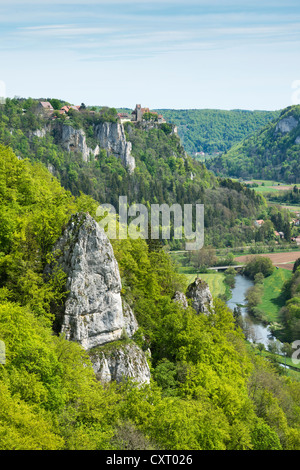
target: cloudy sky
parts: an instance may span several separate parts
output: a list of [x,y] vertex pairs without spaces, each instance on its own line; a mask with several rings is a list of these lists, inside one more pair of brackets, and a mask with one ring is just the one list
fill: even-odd
[[137,102],[151,108],[168,108],[185,109],[192,108],[245,109],[280,109],[300,101],[300,0],[247,0],[104,0],[0,0],[0,89],[6,89],[7,96],[38,97],[57,97],[76,104],[101,105],[133,108]]

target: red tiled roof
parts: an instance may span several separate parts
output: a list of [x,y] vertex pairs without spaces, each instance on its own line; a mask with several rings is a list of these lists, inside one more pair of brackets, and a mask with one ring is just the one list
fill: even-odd
[[42,107],[46,109],[50,109],[53,110],[53,108],[50,102],[43,102],[41,101],[40,103]]

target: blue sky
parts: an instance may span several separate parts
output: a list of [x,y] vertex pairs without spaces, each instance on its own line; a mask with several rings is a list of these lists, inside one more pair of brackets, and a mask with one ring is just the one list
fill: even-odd
[[101,105],[133,108],[137,102],[153,109],[158,108],[279,109],[296,103],[300,78],[300,0],[273,1],[201,0],[63,0],[14,0],[6,1],[0,0],[0,81],[5,82],[7,96],[57,97],[76,104]]

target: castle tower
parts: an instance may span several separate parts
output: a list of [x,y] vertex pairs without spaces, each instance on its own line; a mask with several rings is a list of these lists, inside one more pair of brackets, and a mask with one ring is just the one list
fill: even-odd
[[142,111],[141,104],[137,104],[136,107],[136,121],[142,121]]

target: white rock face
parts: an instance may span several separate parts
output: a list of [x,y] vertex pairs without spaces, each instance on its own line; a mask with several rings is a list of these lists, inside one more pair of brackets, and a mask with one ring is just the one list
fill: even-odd
[[47,130],[46,128],[41,128],[43,129],[38,129],[34,131],[32,131],[32,135],[37,137],[41,138],[46,136]]
[[[89,353],[97,378],[103,382],[109,382],[113,380],[120,382],[127,378],[131,378],[138,383],[150,383],[150,369],[144,352],[132,341],[118,341],[127,336],[131,338],[138,328],[138,323],[130,306],[121,297],[121,280],[118,265],[111,245],[104,231],[89,214],[75,214],[72,218],[55,246],[53,251],[57,263],[67,275],[66,290],[68,294],[60,318],[58,318],[59,330],[65,334],[67,340],[79,342]],[[45,274],[50,274],[53,268],[49,265],[45,270]]]
[[116,347],[113,346],[107,350],[103,351],[91,351],[90,356],[97,379],[103,383],[113,381],[120,383],[128,378],[132,379],[140,384],[145,383],[150,383],[150,370],[144,353],[133,341]]
[[129,172],[132,173],[135,168],[135,159],[131,154],[132,146],[131,142],[127,142],[124,129],[123,124],[119,122],[115,123],[105,122],[95,126],[95,138],[99,141],[100,147],[105,149],[111,153],[119,157],[122,161],[125,167],[127,167]]
[[298,136],[295,141],[296,146],[297,145],[300,145],[300,136]]
[[55,167],[50,163],[48,163],[47,168],[49,172],[53,175],[55,175]]
[[95,126],[94,131],[94,138],[99,142],[94,149],[87,146],[85,132],[81,129],[75,129],[71,126],[65,124],[61,125],[56,128],[56,140],[62,147],[68,151],[76,151],[82,153],[84,161],[88,161],[91,154],[95,157],[99,155],[101,147],[110,153],[121,159],[124,166],[128,169],[129,173],[133,172],[135,168],[135,159],[131,154],[132,146],[131,142],[127,142],[124,129],[123,124],[119,122],[115,123],[109,122],[104,122]]
[[207,283],[199,278],[195,278],[197,279],[191,284],[189,286],[187,290],[186,297],[192,299],[192,306],[196,311],[196,313],[203,313],[207,315],[214,312],[214,308],[212,296],[209,287]]
[[71,126],[66,125],[62,125],[61,132],[60,142],[63,148],[64,148],[68,151],[77,151],[82,152],[83,160],[88,162],[90,154],[92,154],[95,156],[99,154],[99,147],[97,146],[94,150],[88,147],[86,141],[86,135],[82,129],[75,129]]
[[32,137],[36,137],[41,138],[45,137],[47,134],[47,133],[51,132],[51,125],[46,125],[40,129],[37,129],[33,131],[29,131],[29,138],[32,139]]
[[66,289],[69,293],[64,306],[64,311],[60,320],[61,330],[66,335],[66,339],[78,342],[87,350],[106,343],[120,339],[125,329],[130,337],[137,330],[137,323],[131,310],[127,306],[124,317],[121,296],[121,280],[118,265],[111,245],[104,231],[89,214],[76,214],[71,219],[62,236],[53,248],[58,251],[58,263],[67,275]]
[[179,304],[184,308],[186,309],[188,306],[188,302],[186,297],[185,294],[179,291],[176,291],[173,298],[173,301]]
[[138,323],[130,306],[123,300],[122,304],[123,308],[124,324],[124,329],[128,336],[131,338],[138,328]]
[[292,131],[298,124],[298,120],[296,120],[293,116],[289,116],[284,118],[279,121],[278,122],[276,126],[275,131],[279,131],[283,133],[287,133]]

